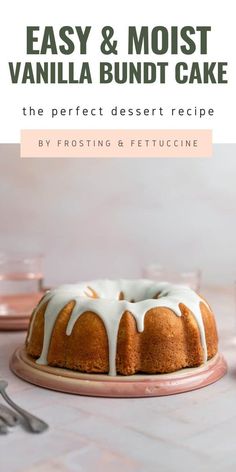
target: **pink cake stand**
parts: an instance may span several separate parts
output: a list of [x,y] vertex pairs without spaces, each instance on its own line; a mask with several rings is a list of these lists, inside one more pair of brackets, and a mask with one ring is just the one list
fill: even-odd
[[219,353],[205,365],[201,367],[184,369],[171,374],[121,376],[111,377],[107,375],[82,373],[60,368],[39,365],[30,357],[27,354],[24,347],[20,347],[14,353],[10,362],[10,368],[15,374],[24,380],[33,384],[46,388],[63,392],[82,395],[108,397],[147,397],[168,395],[190,391],[203,387],[215,382],[224,376],[227,371],[227,366],[223,356]]

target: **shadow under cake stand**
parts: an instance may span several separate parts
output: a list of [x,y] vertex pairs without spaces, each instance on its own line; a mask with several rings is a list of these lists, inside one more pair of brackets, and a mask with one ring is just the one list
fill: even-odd
[[26,352],[24,347],[18,347],[14,353],[10,362],[10,368],[17,376],[26,381],[41,387],[67,393],[91,396],[112,397],[147,397],[168,395],[186,392],[204,387],[215,382],[224,376],[227,371],[227,364],[222,354],[218,354],[204,365],[196,368],[188,368],[169,374],[163,374],[153,375],[141,374],[129,376],[121,376],[119,375],[114,377],[103,374],[92,374],[82,373],[66,369],[54,367],[38,365]]

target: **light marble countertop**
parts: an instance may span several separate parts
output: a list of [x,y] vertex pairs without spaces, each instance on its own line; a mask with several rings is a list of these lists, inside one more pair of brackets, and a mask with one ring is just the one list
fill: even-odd
[[20,380],[11,373],[8,366],[9,358],[17,346],[24,342],[25,332],[1,332],[0,337],[0,375],[9,382],[8,392],[17,403],[48,422],[50,426],[49,431],[37,436],[26,432],[20,426],[12,429],[8,435],[0,437],[0,470],[4,472],[62,472],[66,471],[85,472],[99,471],[106,472],[157,472],[214,471],[235,472],[236,468],[236,311],[233,290],[229,288],[208,288],[203,291],[216,313],[222,349],[229,366],[229,372],[224,378],[212,385],[196,391],[167,397],[136,399],[115,399],[84,397],[59,393],[36,387]]

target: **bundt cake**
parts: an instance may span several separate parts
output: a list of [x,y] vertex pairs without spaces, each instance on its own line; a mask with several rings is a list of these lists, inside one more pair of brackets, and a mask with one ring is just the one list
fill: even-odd
[[101,280],[73,285],[65,285],[47,292],[33,311],[26,341],[26,352],[40,364],[61,367],[89,373],[107,373],[113,376],[117,374],[130,375],[138,372],[152,374],[173,372],[183,368],[199,366],[214,356],[217,352],[218,339],[214,315],[207,302],[188,287],[166,283],[158,283],[145,279],[141,280]]

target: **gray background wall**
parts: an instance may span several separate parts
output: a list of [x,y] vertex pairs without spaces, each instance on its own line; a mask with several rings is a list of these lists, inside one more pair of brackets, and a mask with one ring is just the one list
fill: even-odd
[[47,282],[54,283],[100,277],[125,277],[140,276],[142,267],[151,262],[158,262],[172,269],[184,270],[198,267],[202,269],[205,283],[225,284],[232,283],[236,276],[236,161],[235,157],[236,145],[215,145],[213,159],[99,160],[71,159],[19,160],[19,145],[0,145],[0,250],[40,251],[45,253],[45,270]]

